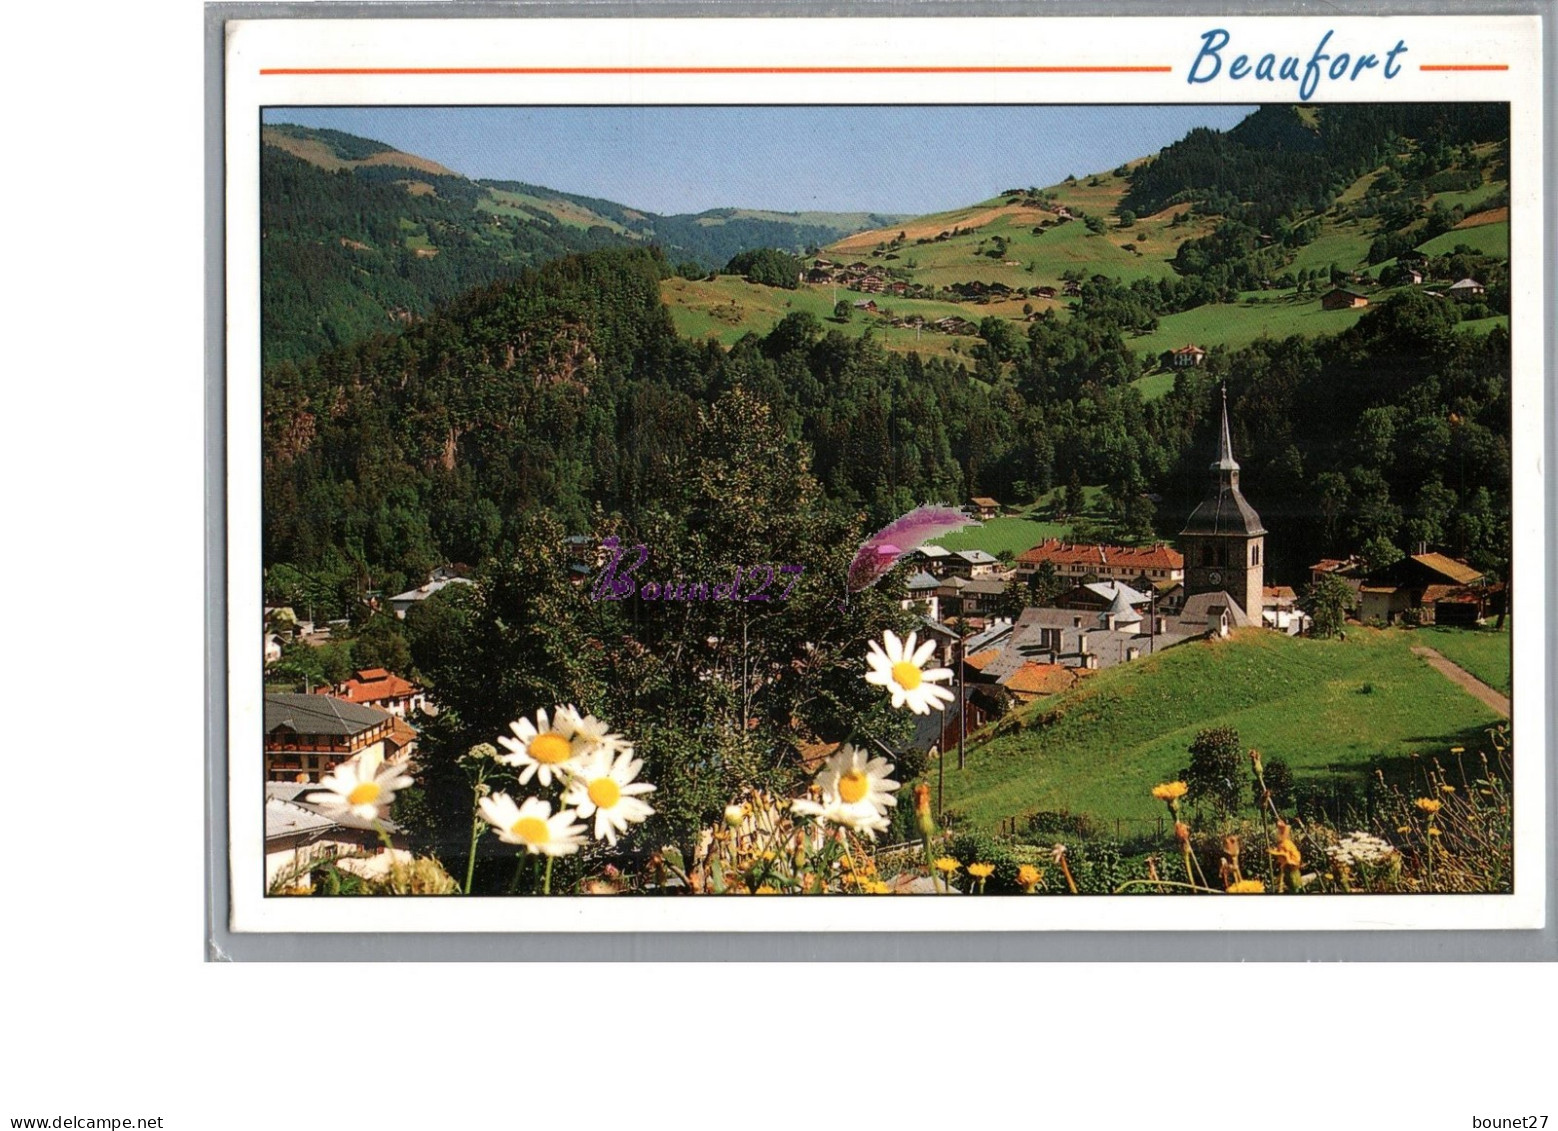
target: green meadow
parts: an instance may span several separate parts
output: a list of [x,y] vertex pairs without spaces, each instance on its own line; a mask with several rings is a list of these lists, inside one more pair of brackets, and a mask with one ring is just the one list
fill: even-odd
[[1016,713],[994,726],[995,738],[969,748],[966,770],[945,767],[945,805],[971,826],[993,832],[1006,820],[1042,810],[1068,810],[1104,820],[1154,820],[1164,810],[1150,795],[1152,785],[1174,778],[1189,760],[1188,747],[1199,730],[1225,725],[1238,729],[1242,745],[1288,763],[1299,780],[1326,774],[1358,777],[1377,764],[1447,753],[1452,745],[1475,746],[1498,716],[1409,651],[1424,638],[1406,630],[1350,629],[1345,641],[1302,639],[1248,629],[1227,640],[1193,642],[1089,676],[1080,688]]

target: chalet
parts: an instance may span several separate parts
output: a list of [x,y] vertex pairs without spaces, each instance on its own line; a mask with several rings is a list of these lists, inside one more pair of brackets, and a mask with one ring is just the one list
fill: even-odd
[[1298,608],[1296,590],[1287,586],[1263,586],[1263,602],[1261,614],[1262,623],[1265,627],[1292,635],[1300,635],[1307,626],[1308,617]]
[[952,555],[950,551],[938,545],[928,543],[919,547],[906,557],[908,561],[919,566],[937,578],[945,576],[950,570]]
[[970,501],[970,505],[981,520],[996,518],[1000,511],[1000,505],[997,500],[987,497],[972,497]]
[[854,309],[863,311],[876,312],[878,308],[875,300],[858,300],[852,304]]
[[993,614],[1006,592],[1008,582],[997,578],[989,577],[970,579],[954,575],[943,579],[936,591],[940,610],[945,616],[961,618],[966,622],[969,617]]
[[1042,286],[1034,289],[1032,293],[1034,297],[1045,299],[1054,299],[1057,294],[1057,288],[1050,286]]
[[1388,624],[1393,623],[1409,610],[1413,610],[1422,623],[1434,622],[1439,602],[1481,582],[1484,575],[1463,561],[1437,553],[1425,553],[1404,558],[1390,566],[1371,572],[1360,580],[1360,616],[1365,621],[1377,620]]
[[1425,276],[1422,271],[1414,268],[1404,268],[1402,271],[1402,277],[1406,279],[1411,285],[1421,285],[1424,281]]
[[1206,354],[1205,350],[1193,344],[1188,344],[1171,352],[1172,366],[1176,368],[1182,368],[1199,367],[1204,361]]
[[936,593],[941,585],[940,579],[923,570],[912,575],[907,582],[908,597],[901,603],[901,607],[908,609],[918,606],[933,621],[940,621],[940,603]]
[[1064,286],[1064,295],[1067,297],[1079,297],[1081,292],[1079,282],[1072,280],[1068,280]]
[[350,758],[369,752],[385,758],[389,755],[387,744],[394,736],[396,719],[389,712],[320,694],[267,693],[264,700],[264,756],[267,781],[288,781],[320,777]]
[[[1056,598],[1054,607],[1100,614],[1113,610],[1118,614],[1128,614],[1152,604],[1152,594],[1134,588],[1122,582],[1096,582],[1078,586]],[[1117,617],[1117,620],[1129,620],[1129,617]],[[1134,618],[1137,623],[1141,619],[1139,615]]]
[[389,601],[393,613],[397,619],[404,619],[408,611],[417,604],[452,584],[471,585],[475,583],[466,577],[454,575],[446,569],[435,570],[428,582],[414,589],[392,596]]
[[1354,291],[1338,287],[1322,295],[1321,304],[1323,310],[1337,310],[1364,307],[1368,305],[1369,301],[1367,297]]
[[319,694],[331,694],[344,701],[380,709],[403,719],[425,706],[425,694],[422,688],[383,668],[357,670],[352,678],[335,686],[332,691]]
[[968,579],[984,579],[996,577],[1003,571],[999,559],[985,551],[973,549],[952,552],[948,561],[948,568],[950,572]]
[[1486,289],[1482,283],[1470,278],[1464,278],[1448,286],[1447,291],[1449,296],[1461,301],[1467,301],[1483,297]]
[[1082,543],[1067,543],[1057,539],[1050,539],[1021,553],[1016,560],[1017,576],[1024,581],[1048,561],[1060,578],[1079,580],[1090,575],[1100,580],[1132,582],[1145,576],[1153,585],[1166,586],[1184,579],[1184,556],[1163,543],[1141,548]]

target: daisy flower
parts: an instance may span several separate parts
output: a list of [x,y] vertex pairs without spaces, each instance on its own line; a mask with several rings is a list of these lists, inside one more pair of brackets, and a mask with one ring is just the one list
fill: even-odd
[[395,797],[395,791],[411,786],[414,779],[404,774],[405,764],[400,762],[385,764],[381,754],[376,751],[366,751],[336,767],[321,780],[320,784],[327,792],[309,793],[304,800],[317,805],[331,815],[350,814],[367,822],[386,818]]
[[565,780],[574,759],[592,749],[594,744],[577,736],[581,718],[572,706],[560,706],[555,708],[550,719],[545,709],[538,710],[534,723],[527,717],[509,723],[513,736],[500,736],[498,741],[509,753],[497,759],[504,764],[522,768],[519,778],[520,784],[528,784],[537,775],[542,786],[550,786],[555,778],[559,781]]
[[563,797],[563,803],[576,807],[580,819],[594,818],[594,837],[615,846],[618,834],[627,830],[629,825],[642,822],[655,812],[640,796],[654,791],[655,785],[635,780],[642,762],[634,757],[630,747],[615,753],[609,748],[601,748],[580,758],[571,768],[572,776]]
[[871,836],[888,830],[887,809],[896,805],[894,793],[901,785],[889,777],[894,767],[882,757],[866,760],[863,752],[846,743],[830,757],[814,780],[814,787],[820,795],[820,801],[808,798],[792,801],[792,812],[813,817],[824,823],[840,825]]
[[573,740],[576,747],[584,746],[592,750],[604,749],[613,752],[629,748],[621,735],[609,732],[609,725],[592,715],[581,715],[575,711]]
[[925,715],[953,698],[952,691],[937,685],[938,681],[950,680],[954,673],[948,668],[925,669],[924,665],[935,650],[935,641],[928,640],[916,647],[916,634],[912,632],[902,642],[891,630],[886,630],[882,645],[870,640],[867,661],[871,670],[864,676],[867,682],[887,688],[891,692],[893,708],[908,706],[913,713]]
[[562,808],[555,814],[551,814],[549,802],[539,798],[528,798],[518,806],[506,792],[481,798],[478,804],[481,814],[493,827],[503,842],[523,847],[528,853],[557,856],[575,853],[584,845],[583,837],[585,826],[572,823],[576,813]]

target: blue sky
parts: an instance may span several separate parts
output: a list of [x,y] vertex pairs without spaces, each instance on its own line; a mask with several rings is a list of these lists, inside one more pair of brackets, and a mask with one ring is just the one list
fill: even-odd
[[338,129],[391,144],[472,177],[520,180],[668,214],[728,206],[780,210],[870,211],[915,214],[954,208],[990,197],[1009,187],[1054,184],[1070,174],[1086,175],[1156,151],[1198,125],[1227,130],[1255,108],[1251,106],[1007,106],[282,108],[265,111],[264,120]]

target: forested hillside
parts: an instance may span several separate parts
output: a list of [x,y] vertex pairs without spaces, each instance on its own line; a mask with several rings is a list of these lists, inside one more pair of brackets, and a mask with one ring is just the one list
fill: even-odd
[[773,246],[796,252],[893,219],[875,214],[788,214],[719,209],[693,215],[659,216],[612,202],[516,182],[474,180],[381,143],[337,131],[276,124],[265,128],[261,156],[262,347],[265,363],[296,360],[427,315],[456,296],[570,252],[608,246],[654,244],[693,275],[718,267],[743,250]]

